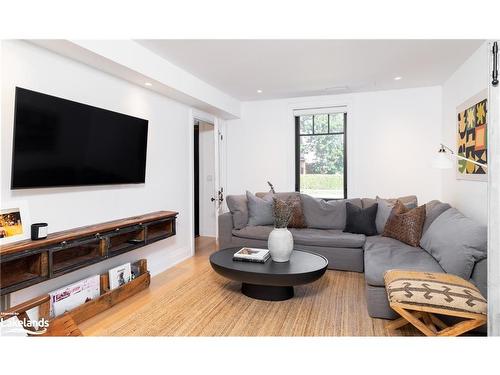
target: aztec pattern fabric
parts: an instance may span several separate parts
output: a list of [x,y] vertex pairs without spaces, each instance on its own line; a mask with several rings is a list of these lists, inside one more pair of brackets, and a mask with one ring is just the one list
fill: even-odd
[[398,303],[416,306],[437,308],[452,311],[457,311],[487,315],[487,302],[475,285],[457,276],[444,273],[439,273],[421,272],[402,270],[390,270],[385,273],[384,278],[388,298],[390,303]]
[[420,240],[422,236],[423,228],[426,216],[426,210],[425,205],[409,210],[402,202],[397,201],[386,224],[382,235],[386,237],[390,237],[398,240],[402,242],[415,247],[419,245]]

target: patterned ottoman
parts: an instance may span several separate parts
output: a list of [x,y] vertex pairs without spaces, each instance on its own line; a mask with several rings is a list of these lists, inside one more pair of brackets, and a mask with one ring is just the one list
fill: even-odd
[[[485,324],[487,320],[487,301],[473,284],[457,276],[444,273],[419,272],[403,270],[390,270],[385,273],[384,279],[390,307],[402,316],[387,325],[387,329],[396,329],[410,323],[427,336],[457,336]],[[447,315],[466,319],[452,326],[446,324],[433,314]]]

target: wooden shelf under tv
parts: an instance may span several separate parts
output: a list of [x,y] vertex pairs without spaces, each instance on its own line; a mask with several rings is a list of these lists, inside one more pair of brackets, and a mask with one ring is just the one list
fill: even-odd
[[76,270],[172,236],[176,235],[176,220],[178,213],[171,211],[159,211],[142,215],[58,232],[48,235],[46,239],[34,241],[26,240],[0,246],[0,294],[4,295],[50,279],[55,278]]

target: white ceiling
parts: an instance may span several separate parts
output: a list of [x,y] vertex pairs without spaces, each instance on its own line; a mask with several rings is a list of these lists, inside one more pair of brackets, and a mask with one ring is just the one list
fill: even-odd
[[[440,85],[485,41],[481,40],[138,40],[139,43],[172,63],[232,96],[241,100],[254,100],[381,90]],[[393,79],[398,76],[403,77],[398,82]],[[262,93],[256,93],[260,89]]]

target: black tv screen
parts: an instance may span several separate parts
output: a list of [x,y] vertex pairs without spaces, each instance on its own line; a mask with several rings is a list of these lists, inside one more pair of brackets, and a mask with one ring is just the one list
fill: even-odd
[[148,120],[138,118],[17,87],[16,88],[13,151],[11,185],[12,189],[69,186],[145,183]]

